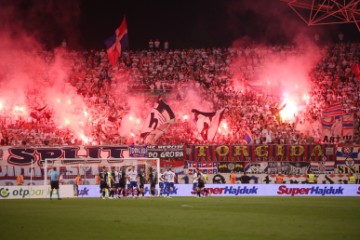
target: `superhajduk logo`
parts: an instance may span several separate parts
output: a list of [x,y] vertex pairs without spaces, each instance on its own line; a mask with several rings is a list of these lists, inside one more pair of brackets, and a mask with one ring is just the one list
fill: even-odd
[[284,185],[281,185],[278,189],[277,194],[280,195],[289,195],[293,196],[300,195],[319,195],[323,196],[330,195],[344,195],[344,188],[342,187],[337,187],[337,188],[330,186],[332,187],[321,187],[317,186],[311,187],[303,187],[305,188],[297,187],[288,187]]
[[10,194],[9,189],[5,188],[0,188],[0,197],[5,198],[7,198]]

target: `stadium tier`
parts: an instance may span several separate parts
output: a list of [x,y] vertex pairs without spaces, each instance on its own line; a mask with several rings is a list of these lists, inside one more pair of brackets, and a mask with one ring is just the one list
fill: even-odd
[[[169,166],[175,168],[179,183],[186,183],[194,168],[198,167],[212,178],[219,174],[227,180],[232,169],[238,173],[247,172],[253,174],[252,183],[264,183],[269,173],[268,182],[274,182],[276,174],[283,173],[285,183],[301,183],[306,181],[306,174],[310,171],[319,174],[317,183],[347,183],[349,174],[359,172],[359,70],[360,42],[340,42],[327,45],[309,44],[305,46],[286,45],[280,46],[250,46],[235,48],[183,49],[125,51],[115,63],[110,64],[105,51],[71,51],[64,47],[51,51],[32,52],[25,57],[36,61],[37,78],[28,68],[19,66],[19,71],[36,84],[20,84],[21,80],[14,80],[17,73],[2,76],[6,80],[19,81],[16,99],[13,88],[9,87],[0,97],[2,158],[0,171],[2,184],[14,184],[16,177],[23,172],[25,184],[35,184],[45,177],[43,166],[45,159],[90,158],[117,158],[136,157],[159,158],[163,169]],[[65,168],[61,169],[68,173],[69,183],[76,178]]]
[[[3,146],[40,146],[130,144],[266,144],[359,143],[359,43],[353,42],[303,48],[292,46],[283,46],[199,49],[126,51],[115,65],[110,65],[105,51],[91,51],[79,52],[62,49],[53,52],[45,51],[32,53],[30,57],[36,59],[45,69],[37,69],[41,73],[32,86],[19,84],[15,94],[11,87],[0,98],[2,128],[0,138]],[[20,67],[19,71],[33,79],[32,73]],[[5,80],[13,81],[12,76],[5,75]]]

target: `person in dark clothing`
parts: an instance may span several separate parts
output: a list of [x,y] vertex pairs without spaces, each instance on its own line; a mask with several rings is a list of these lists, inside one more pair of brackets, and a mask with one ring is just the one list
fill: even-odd
[[126,172],[124,168],[119,171],[119,189],[118,196],[120,197],[122,193],[123,197],[127,196],[126,195],[126,179],[127,181]]
[[265,183],[268,184],[270,183],[270,179],[268,174],[267,174],[264,180]]
[[105,166],[104,166],[102,170],[99,174],[100,180],[100,191],[102,195],[103,200],[104,199],[106,195],[106,191],[108,190],[107,177],[108,179],[108,172]]
[[217,174],[213,177],[212,182],[213,180],[213,184],[224,184],[226,183],[225,179],[222,175],[218,174]]
[[149,174],[149,178],[148,180],[150,184],[150,192],[151,196],[155,196],[155,190],[157,179],[156,180],[156,175],[155,171],[151,168],[150,167]]
[[144,197],[144,186],[146,181],[145,176],[145,172],[142,170],[141,170],[138,175],[139,181],[139,190],[137,196],[141,195],[140,194]]
[[244,172],[243,176],[240,177],[240,180],[242,184],[249,184],[251,178],[245,173],[247,172]]

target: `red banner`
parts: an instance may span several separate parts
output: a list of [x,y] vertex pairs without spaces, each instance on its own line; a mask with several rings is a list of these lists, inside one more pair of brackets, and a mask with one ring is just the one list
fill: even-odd
[[186,160],[193,161],[230,162],[255,161],[257,162],[266,161],[296,162],[308,162],[331,161],[336,161],[336,150],[335,145],[329,144],[307,145],[301,144],[299,145],[194,145],[190,146],[191,151],[187,151]]

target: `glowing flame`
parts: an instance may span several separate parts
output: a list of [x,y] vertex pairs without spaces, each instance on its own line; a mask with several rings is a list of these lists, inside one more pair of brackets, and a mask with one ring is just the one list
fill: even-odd
[[89,138],[87,137],[83,134],[81,134],[80,137],[84,144],[88,144],[89,142]]
[[15,111],[19,111],[19,106],[15,106],[14,109]]
[[308,103],[309,105],[310,98],[308,94],[304,94],[303,99],[307,105]]
[[222,120],[219,126],[218,131],[219,133],[225,135],[229,133],[229,130],[227,122],[224,120]]
[[283,104],[287,103],[284,109],[280,111],[280,114],[283,121],[293,121],[298,111],[298,109],[297,105],[294,101],[290,99],[286,99]]
[[17,116],[23,115],[26,114],[26,108],[23,106],[15,106],[13,110],[13,114]]

